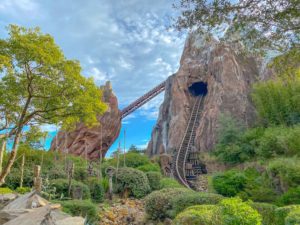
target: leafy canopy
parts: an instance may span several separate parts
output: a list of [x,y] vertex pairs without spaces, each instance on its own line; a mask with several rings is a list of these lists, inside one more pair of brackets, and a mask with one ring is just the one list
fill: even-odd
[[176,19],[175,26],[178,30],[185,29],[192,29],[197,28],[200,32],[204,33],[213,31],[217,34],[227,32],[227,34],[233,34],[235,40],[243,42],[250,49],[255,50],[268,48],[283,51],[294,46],[299,46],[300,16],[300,1],[296,0],[278,0],[274,1],[266,0],[240,0],[236,1],[228,0],[182,0],[174,7],[181,11],[181,15]]
[[0,130],[6,130],[9,128],[13,131],[21,128],[25,125],[54,124],[61,123],[64,128],[69,128],[81,121],[88,125],[93,125],[97,123],[97,114],[103,113],[107,107],[101,100],[101,91],[97,88],[92,79],[81,76],[81,68],[79,62],[75,60],[68,60],[49,34],[42,34],[39,28],[29,29],[13,25],[8,26],[9,36],[7,39],[0,40]]

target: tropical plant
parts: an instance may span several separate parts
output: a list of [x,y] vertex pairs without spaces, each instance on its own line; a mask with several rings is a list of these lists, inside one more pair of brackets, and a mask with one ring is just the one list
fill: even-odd
[[48,34],[42,34],[38,28],[32,29],[9,25],[9,38],[0,40],[0,71],[2,75],[0,79],[0,123],[1,138],[8,138],[12,139],[12,150],[9,155],[9,159],[6,164],[0,175],[0,184],[3,184],[13,165],[17,154],[18,145],[22,136],[23,128],[27,126],[35,127],[45,124],[61,124],[63,129],[72,128],[78,122],[82,122],[89,126],[98,124],[97,115],[103,113],[107,107],[101,100],[101,91],[97,88],[92,79],[85,78],[81,74],[81,69],[78,61],[71,60],[67,60],[61,50],[55,43],[53,38]]

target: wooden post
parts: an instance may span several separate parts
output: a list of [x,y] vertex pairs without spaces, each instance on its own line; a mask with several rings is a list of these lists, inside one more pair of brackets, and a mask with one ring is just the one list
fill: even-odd
[[39,165],[35,165],[34,170],[34,188],[36,192],[40,193],[42,188],[42,178],[40,176],[41,167]]
[[23,186],[24,172],[25,158],[25,154],[23,154],[22,158],[21,167],[21,171],[20,184],[20,188],[24,187]]
[[107,171],[105,171],[109,178],[109,199],[112,200],[113,194],[113,184],[112,179],[115,172],[115,168],[111,167],[109,167],[105,170]]
[[69,198],[71,196],[72,180],[74,173],[74,168],[75,166],[73,162],[72,162],[68,164],[68,194]]

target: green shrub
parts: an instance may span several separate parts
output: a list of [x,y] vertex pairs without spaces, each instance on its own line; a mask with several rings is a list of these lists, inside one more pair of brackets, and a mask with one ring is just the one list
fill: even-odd
[[219,205],[220,207],[220,218],[224,225],[242,225],[240,224],[247,225],[261,225],[262,223],[262,216],[254,209],[247,203],[238,198],[228,198],[230,199],[225,199],[221,201]]
[[71,200],[67,201],[61,201],[60,204],[62,205],[63,209],[63,211],[73,216],[76,216],[87,217],[88,223],[91,224],[96,224],[99,218],[98,216],[97,205],[96,205],[91,202],[87,200],[81,201],[83,200]]
[[299,140],[300,132],[300,126],[288,127],[283,126],[280,126],[276,127],[270,127],[265,130],[264,134],[259,140],[259,146],[256,151],[259,156],[266,158],[268,158],[280,155],[290,156],[299,155],[300,153],[300,138]]
[[264,82],[260,82],[254,85],[254,90],[252,95],[255,106],[260,117],[262,121],[265,125],[277,125],[282,124],[287,125],[291,125],[299,122],[300,114],[299,99],[300,87],[300,83],[299,79],[290,79],[292,80],[285,79],[284,80],[278,79],[276,80],[271,80]]
[[246,184],[247,180],[244,174],[240,172],[232,170],[222,173],[218,174],[213,177],[213,186],[217,193],[230,197],[234,196],[244,189],[244,188]]
[[188,193],[183,193],[174,197],[171,202],[171,213],[172,217],[174,217],[179,213],[185,209],[191,206],[198,205],[214,205],[219,203],[224,197],[220,195],[212,193],[198,192],[186,192]]
[[9,194],[14,192],[9,188],[3,187],[5,188],[0,188],[0,193],[1,195],[5,194]]
[[212,225],[221,224],[218,217],[217,213],[218,209],[218,206],[212,205],[195,205],[197,206],[190,207],[185,210],[176,216],[174,223],[176,225],[185,225],[183,224],[190,225]]
[[[5,181],[5,185],[11,189],[15,189],[19,187],[20,185],[20,169],[16,167],[15,167],[11,169],[11,171],[7,177]],[[33,186],[33,169],[31,168],[24,168],[24,174],[23,181],[23,185],[28,187]]]
[[101,185],[103,188],[105,193],[108,192],[109,188],[109,178],[107,177],[102,177],[102,179],[100,181]]
[[[137,168],[144,165],[151,164],[151,162],[148,156],[144,154],[142,154],[138,152],[127,152],[125,156],[126,167],[135,168]],[[109,159],[102,164],[102,172],[105,172],[105,169],[110,166],[116,167],[117,166],[118,158],[116,154],[113,158]],[[123,162],[124,154],[120,154],[119,157],[119,158],[121,162],[119,165],[119,166],[123,166]]]
[[148,172],[146,173],[149,183],[150,187],[152,191],[160,189],[160,181],[162,177],[161,173],[159,172],[154,172],[150,171],[152,172]]
[[104,197],[104,190],[99,179],[97,178],[90,178],[87,180],[87,184],[89,188],[91,195],[92,200],[94,200],[96,202],[102,202]]
[[300,209],[300,205],[289,205],[291,206],[286,206],[278,208],[275,211],[275,215],[276,225],[285,225],[285,219],[291,211],[295,210],[299,210]]
[[276,201],[278,197],[278,194],[276,193],[272,184],[272,180],[264,173],[263,174],[259,174],[256,170],[254,172],[252,169],[248,169],[244,171],[244,173],[247,179],[247,182],[245,186],[243,191],[238,194],[238,196],[242,198],[243,200],[247,200],[249,199],[253,201],[260,202],[267,202],[272,203]]
[[300,209],[296,210],[291,211],[285,219],[285,225],[299,225],[300,223]]
[[254,202],[250,204],[252,208],[256,209],[260,214],[261,215],[263,220],[262,221],[262,225],[276,225],[275,212],[275,211],[278,207],[274,205],[266,203],[260,203]]
[[139,170],[131,168],[129,168],[123,167],[125,168],[120,168],[115,177],[115,185],[114,185],[116,193],[127,193],[132,196],[137,198],[141,198],[143,197],[150,192],[150,188],[148,179],[146,175],[146,174]]
[[32,188],[30,187],[18,187],[16,190],[17,193],[21,194],[25,194],[26,193],[31,192]]
[[160,182],[160,189],[167,188],[180,188],[184,187],[182,185],[178,183],[178,181],[173,178],[172,178],[165,177],[161,179]]
[[[68,180],[64,179],[57,179],[51,181],[51,187],[56,189],[56,193],[58,196],[56,197],[64,197],[68,196]],[[88,199],[91,197],[89,188],[88,187],[88,186],[80,182],[76,181],[72,181],[71,187],[72,191],[73,191],[78,188],[80,188],[82,191],[82,198],[84,199]]]
[[300,186],[296,187],[298,188],[292,188],[287,191],[287,192],[282,195],[280,199],[280,203],[282,203],[284,205],[299,204],[300,206]]
[[177,196],[183,193],[190,192],[191,192],[191,190],[184,188],[164,188],[164,189],[152,192],[145,198],[145,209],[150,219],[156,220],[160,219],[164,219],[168,217],[169,217],[169,209],[170,211],[172,206],[171,203],[172,199]]
[[151,172],[149,171],[159,172],[161,171],[160,166],[156,163],[147,163],[149,164],[142,165],[138,167],[137,168],[137,169],[142,171],[145,172]]
[[[278,158],[273,160],[268,164],[267,168],[268,176],[269,174],[271,180],[279,180],[280,182],[280,186],[283,187],[287,188],[296,187],[300,185],[300,159],[298,158]],[[281,190],[282,192],[285,190]]]

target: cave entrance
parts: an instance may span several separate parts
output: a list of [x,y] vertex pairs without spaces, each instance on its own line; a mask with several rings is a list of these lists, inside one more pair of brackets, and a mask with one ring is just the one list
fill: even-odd
[[194,96],[204,96],[206,95],[208,91],[207,87],[207,83],[205,82],[196,82],[194,83],[188,87],[189,92]]

